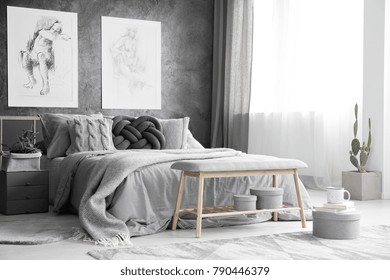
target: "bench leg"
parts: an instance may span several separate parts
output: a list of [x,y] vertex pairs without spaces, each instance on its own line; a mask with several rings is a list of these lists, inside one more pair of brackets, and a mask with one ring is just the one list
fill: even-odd
[[176,230],[177,226],[178,219],[179,217],[179,213],[181,208],[182,198],[184,188],[185,180],[185,175],[183,170],[181,173],[181,175],[179,185],[175,210],[174,212],[172,226],[172,230]]
[[294,175],[293,173],[294,179],[294,181],[296,192],[298,203],[299,208],[300,206],[300,212],[302,228],[306,228],[306,223],[304,211],[299,185],[298,176],[298,174],[297,170],[294,170]]
[[[276,175],[272,175],[272,185],[275,189],[277,187],[276,184]],[[273,219],[275,222],[278,221],[278,212],[276,211],[274,212],[273,213]]]
[[198,198],[197,211],[196,230],[196,238],[200,238],[201,237],[202,223],[203,202],[203,196],[204,180],[203,175],[204,174],[200,173],[198,179]]

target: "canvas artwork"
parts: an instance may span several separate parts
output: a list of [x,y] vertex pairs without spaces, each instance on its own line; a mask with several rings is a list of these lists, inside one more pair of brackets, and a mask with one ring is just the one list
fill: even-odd
[[8,55],[8,106],[13,107],[78,107],[78,49],[77,26],[77,13],[75,13],[14,7],[7,6]]
[[114,109],[161,109],[161,23],[158,22],[109,17],[102,17],[102,107]]

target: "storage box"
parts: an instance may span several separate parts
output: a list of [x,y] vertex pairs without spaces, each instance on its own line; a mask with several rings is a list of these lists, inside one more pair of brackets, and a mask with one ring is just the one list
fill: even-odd
[[23,154],[13,153],[3,153],[2,158],[2,162],[1,169],[4,171],[10,172],[21,171],[39,171],[40,169],[40,159],[42,155],[40,151],[36,153]]
[[354,239],[359,237],[360,233],[360,212],[356,211],[341,213],[334,213],[317,211],[313,211],[313,235],[321,238],[332,239]]
[[234,195],[234,206],[235,210],[242,211],[247,211],[256,210],[256,203],[257,197],[253,195]]
[[279,188],[269,187],[260,187],[258,188],[254,188],[250,189],[250,193],[257,196],[256,208],[261,209],[275,209],[282,208],[283,206],[283,189]]

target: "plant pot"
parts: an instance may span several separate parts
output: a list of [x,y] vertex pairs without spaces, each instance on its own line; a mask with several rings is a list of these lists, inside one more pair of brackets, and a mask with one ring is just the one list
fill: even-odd
[[350,192],[351,198],[353,200],[372,200],[381,199],[382,186],[381,179],[381,172],[367,172],[363,173],[355,171],[342,171],[342,186]]
[[40,170],[40,157],[42,156],[41,152],[25,154],[12,153],[8,153],[4,152],[2,156],[2,170],[5,171],[9,172],[16,171],[33,171]]

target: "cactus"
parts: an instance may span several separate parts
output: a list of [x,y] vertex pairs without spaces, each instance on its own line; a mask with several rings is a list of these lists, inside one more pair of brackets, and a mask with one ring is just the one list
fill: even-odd
[[[351,143],[350,158],[351,163],[357,168],[359,172],[366,172],[365,167],[368,158],[371,150],[371,144],[372,140],[371,131],[371,121],[370,117],[368,121],[369,129],[368,137],[367,146],[364,141],[362,145],[360,145],[360,141],[355,137],[357,137],[358,125],[358,104],[356,104],[354,109],[355,121],[353,128],[354,138]],[[360,151],[359,160],[360,158],[360,164],[357,156]]]

